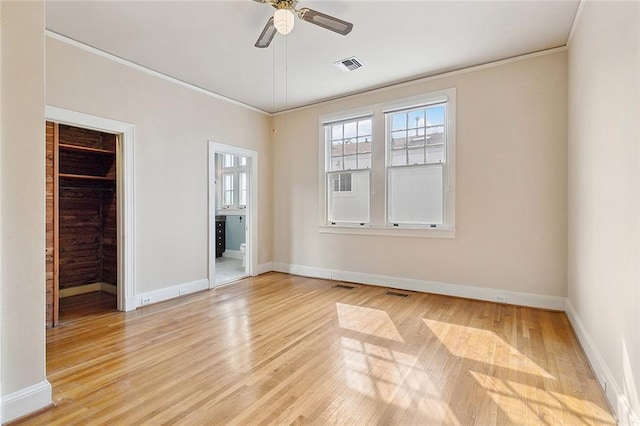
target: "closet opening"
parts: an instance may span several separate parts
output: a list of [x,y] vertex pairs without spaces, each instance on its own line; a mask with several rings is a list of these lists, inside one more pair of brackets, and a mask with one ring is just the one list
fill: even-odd
[[118,309],[119,264],[118,259],[118,134],[77,127],[71,125],[46,121],[46,233],[47,303],[46,316],[47,326],[55,326],[63,321],[85,315]]

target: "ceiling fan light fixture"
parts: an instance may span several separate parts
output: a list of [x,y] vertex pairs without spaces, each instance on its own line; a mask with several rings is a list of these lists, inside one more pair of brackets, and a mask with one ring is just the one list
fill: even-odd
[[289,33],[293,29],[294,25],[294,19],[295,17],[292,11],[288,9],[277,9],[274,14],[274,20],[273,24],[278,32],[285,35]]

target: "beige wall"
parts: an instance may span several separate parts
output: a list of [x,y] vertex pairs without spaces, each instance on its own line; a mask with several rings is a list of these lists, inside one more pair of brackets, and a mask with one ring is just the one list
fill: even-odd
[[255,150],[259,152],[259,205],[258,264],[269,262],[272,256],[271,174],[270,117],[220,100],[126,66],[49,37],[46,44],[47,104],[54,106],[135,124],[136,294],[207,278],[207,140]]
[[[586,2],[569,51],[569,174],[568,293],[569,299],[601,358],[595,365],[596,373],[616,382],[616,390],[609,382],[607,395],[625,424],[624,399],[628,400],[636,415],[640,416],[638,394],[640,387],[640,194],[640,2]],[[615,394],[620,391],[621,401]]]
[[[274,152],[274,256],[274,262],[455,284],[459,284],[562,297],[566,295],[566,117],[567,64],[566,51],[502,65],[347,98],[342,100],[277,116]],[[318,147],[318,116],[444,89],[457,88],[457,154],[456,238],[449,239],[366,236],[323,234],[318,232],[320,201]],[[373,214],[379,217],[383,214],[381,202]],[[378,201],[385,188],[376,188]]]
[[[50,389],[45,381],[45,286],[44,251],[45,236],[44,219],[44,27],[44,2],[0,2],[1,16],[1,87],[2,97],[0,131],[0,234],[1,266],[2,382],[3,410],[7,410],[4,397],[29,387],[41,385],[41,397],[50,401]],[[9,413],[2,412],[3,421],[16,414],[13,406]]]

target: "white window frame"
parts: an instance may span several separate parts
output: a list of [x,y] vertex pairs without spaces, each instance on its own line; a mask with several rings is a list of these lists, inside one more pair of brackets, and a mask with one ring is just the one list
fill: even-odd
[[[248,181],[246,159],[245,160],[244,165],[241,160],[242,156],[236,156],[232,155],[233,161],[233,166],[229,166],[225,167],[225,157],[230,154],[219,154],[217,162],[217,171],[220,184],[218,185],[217,198],[218,210],[241,210],[246,208],[246,204],[240,204],[240,193],[242,190],[240,187],[240,174],[244,173],[246,177],[245,182],[248,186]],[[227,175],[231,176],[233,189],[232,204],[225,204],[225,193],[226,191],[224,178]],[[246,187],[244,191],[246,194]]]
[[[371,143],[374,147],[373,124],[373,113],[370,109],[363,111],[353,111],[348,113],[335,116],[324,116],[320,125],[322,154],[321,156],[323,163],[322,169],[323,175],[322,191],[323,197],[323,222],[324,226],[353,227],[359,227],[370,226],[371,222],[371,167],[351,169],[331,170],[331,138],[327,137],[331,126],[336,124],[371,119],[372,125]],[[329,197],[331,176],[335,175],[351,173],[361,173],[366,172],[368,176],[369,186],[368,213],[368,217],[366,221],[329,221]],[[353,191],[337,191],[337,196],[341,198],[353,197]],[[373,150],[370,154],[373,162]],[[344,164],[344,150],[343,152],[343,166]],[[351,185],[355,185],[352,179]],[[356,147],[356,157],[358,153]]]
[[[238,206],[243,207],[241,208],[246,208],[247,202],[247,178],[248,178],[246,170],[242,170],[238,172]],[[240,162],[240,167],[246,167],[246,157],[240,157],[245,159],[244,165]],[[244,187],[242,186],[244,181]],[[244,198],[244,203],[243,201]]]
[[[235,205],[235,191],[234,172],[221,172],[221,193],[222,191],[220,202],[220,206],[224,208],[229,208]],[[227,193],[231,192],[231,202],[227,204]],[[231,187],[230,190],[227,185],[227,177],[231,178],[230,179]]]
[[[452,189],[450,183],[454,178],[455,174],[450,171],[455,168],[455,142],[450,143],[451,133],[455,131],[455,91],[447,93],[435,93],[422,97],[410,98],[406,100],[391,103],[382,107],[385,121],[385,223],[387,227],[443,229],[450,229],[455,228],[455,218],[453,206],[455,202],[455,195],[451,196]],[[419,109],[441,104],[445,104],[444,138],[444,148],[445,154],[443,163],[427,163],[416,165],[409,164],[402,166],[392,166],[390,157],[391,151],[391,136],[392,132],[391,123],[391,117],[395,113]],[[427,223],[392,223],[389,217],[390,207],[390,173],[393,168],[419,168],[442,167],[442,223],[435,224]],[[407,155],[410,148],[407,147]]]
[[[319,182],[321,190],[319,204],[322,208],[319,218],[318,230],[322,233],[411,237],[444,238],[454,238],[456,233],[455,215],[456,135],[456,88],[449,88],[416,96],[368,106],[353,110],[324,115],[319,118]],[[443,172],[443,224],[437,227],[425,226],[394,226],[388,222],[388,193],[387,178],[388,152],[386,139],[387,131],[387,122],[385,114],[393,111],[397,111],[442,102],[447,102],[446,111],[447,115],[445,124],[446,142],[446,168]],[[328,180],[326,175],[328,156],[324,127],[327,123],[363,117],[372,114],[372,140],[377,142],[372,150],[372,157],[370,173],[370,223],[360,226],[338,223],[330,226],[327,221]],[[375,194],[379,188],[380,195]]]

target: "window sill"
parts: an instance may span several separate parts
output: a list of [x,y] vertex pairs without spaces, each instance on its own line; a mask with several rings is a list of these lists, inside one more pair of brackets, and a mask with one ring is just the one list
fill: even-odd
[[226,209],[218,209],[217,211],[217,215],[246,215],[246,208],[239,209],[237,208],[230,208]]
[[320,225],[318,229],[320,233],[333,234],[365,235],[380,236],[408,237],[431,238],[455,238],[456,228],[407,228],[360,226]]

